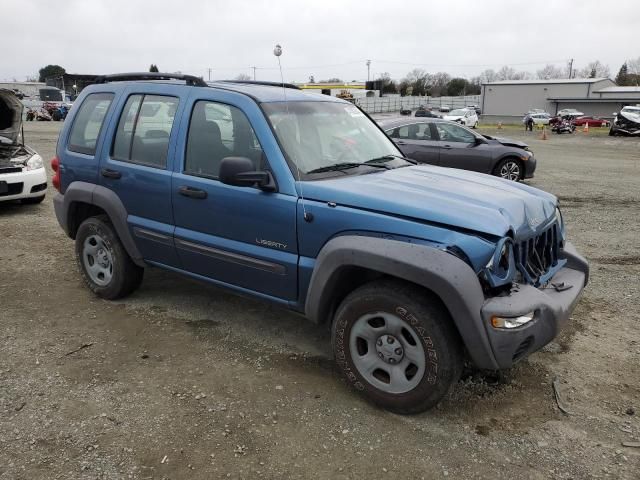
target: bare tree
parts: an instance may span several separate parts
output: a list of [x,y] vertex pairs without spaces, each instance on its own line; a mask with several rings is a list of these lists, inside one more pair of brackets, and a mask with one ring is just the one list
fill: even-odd
[[610,70],[608,65],[603,64],[598,60],[594,60],[596,61],[589,62],[586,67],[582,69],[577,71],[576,78],[606,78],[610,77]]
[[251,80],[251,76],[247,74],[243,73],[242,73],[233,78],[236,80],[244,81]]
[[556,66],[552,64],[547,64],[543,69],[537,70],[536,74],[538,79],[543,79],[541,80],[550,79],[556,79],[565,78],[567,74],[564,69]]
[[427,95],[429,87],[431,84],[431,75],[421,69],[414,69],[408,73],[403,82],[404,83],[406,82],[407,87],[406,91],[411,90],[411,95],[417,96],[418,95]]
[[636,75],[640,75],[640,57],[639,57],[635,59],[631,59],[627,60],[626,64],[627,64],[628,73]]

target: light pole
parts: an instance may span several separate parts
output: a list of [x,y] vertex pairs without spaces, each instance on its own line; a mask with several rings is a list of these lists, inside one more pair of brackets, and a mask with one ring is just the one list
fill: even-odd
[[367,81],[370,81],[370,70],[371,60],[367,60],[366,62],[367,68]]

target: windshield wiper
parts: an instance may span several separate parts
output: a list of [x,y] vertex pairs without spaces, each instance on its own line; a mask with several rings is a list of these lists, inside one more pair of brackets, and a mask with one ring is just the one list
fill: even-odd
[[407,162],[414,165],[418,163],[417,161],[404,157],[397,155],[392,154],[388,154],[383,156],[377,157],[366,161],[364,164],[375,166],[376,163],[385,163],[395,159],[399,159]]
[[307,172],[307,174],[320,173],[332,171],[339,171],[365,166],[379,168],[388,168],[384,165],[379,165],[363,163],[347,162],[342,163],[338,163],[314,169]]

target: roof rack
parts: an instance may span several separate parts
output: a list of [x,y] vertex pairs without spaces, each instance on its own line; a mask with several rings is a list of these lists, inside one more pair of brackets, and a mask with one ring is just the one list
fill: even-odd
[[202,78],[190,75],[168,73],[150,72],[134,72],[130,73],[124,73],[98,76],[94,82],[99,84],[120,81],[134,81],[157,80],[184,80],[188,86],[208,86],[207,84]]
[[288,83],[275,82],[267,81],[245,80],[222,80],[218,83],[233,83],[237,84],[260,85],[281,87],[300,90],[300,88],[294,84]]

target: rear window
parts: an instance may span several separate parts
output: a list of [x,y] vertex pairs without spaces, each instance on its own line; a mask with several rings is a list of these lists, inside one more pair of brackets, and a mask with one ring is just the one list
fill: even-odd
[[174,97],[151,95],[140,95],[136,94],[129,97],[121,115],[112,150],[112,158],[119,160],[159,168],[166,168],[169,141],[175,114],[178,104],[178,99]]
[[88,95],[83,102],[75,116],[69,139],[68,150],[89,155],[94,155],[98,138],[107,112],[114,98],[114,94],[110,93],[98,93]]

